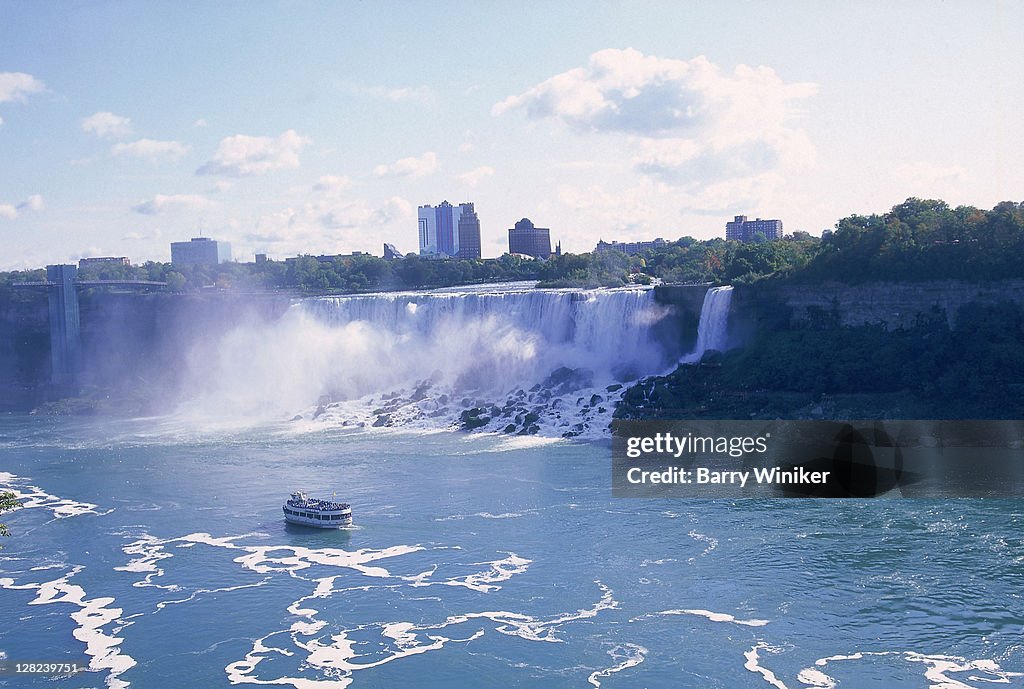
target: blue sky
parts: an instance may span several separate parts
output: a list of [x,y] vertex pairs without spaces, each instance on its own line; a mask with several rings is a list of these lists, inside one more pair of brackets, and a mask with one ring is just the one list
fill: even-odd
[[721,236],[732,214],[781,218],[787,230],[819,232],[847,214],[882,211],[912,195],[986,207],[1024,197],[1024,143],[1019,124],[1024,107],[1023,3],[1007,1],[917,2],[530,3],[298,2],[0,2],[0,268],[31,267],[93,255],[127,255],[134,261],[169,260],[169,242],[201,234],[231,241],[236,259],[251,261],[256,250],[280,259],[297,253],[380,252],[385,240],[408,252],[416,249],[416,205],[474,200],[481,220],[485,257],[505,250],[508,227],[526,215],[571,251],[589,251],[598,240]]

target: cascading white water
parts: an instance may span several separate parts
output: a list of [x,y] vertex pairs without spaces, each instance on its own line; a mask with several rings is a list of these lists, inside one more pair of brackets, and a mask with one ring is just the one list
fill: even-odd
[[216,366],[208,366],[203,381],[207,393],[191,408],[199,414],[266,420],[298,416],[355,425],[413,425],[438,428],[466,423],[466,410],[472,410],[471,426],[496,430],[575,432],[597,427],[596,416],[609,417],[624,383],[664,371],[678,355],[659,344],[651,331],[671,310],[657,304],[650,289],[588,290],[537,290],[517,284],[419,293],[399,293],[317,298],[299,301],[278,322],[235,329],[218,345]]
[[706,292],[702,306],[698,328],[697,340],[694,350],[681,359],[681,363],[686,364],[699,362],[705,353],[710,350],[725,351],[728,346],[727,331],[728,319],[733,287],[729,286],[711,288]]

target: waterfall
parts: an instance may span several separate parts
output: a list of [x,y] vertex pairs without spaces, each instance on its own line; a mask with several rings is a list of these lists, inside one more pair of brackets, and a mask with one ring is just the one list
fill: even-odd
[[700,362],[704,354],[710,350],[725,351],[728,345],[727,334],[727,327],[733,287],[729,286],[710,288],[706,293],[703,302],[698,326],[697,341],[694,350],[682,358],[680,363],[687,364]]
[[433,291],[312,298],[298,301],[279,321],[236,329],[223,338],[197,386],[206,390],[197,403],[196,413],[262,420],[298,418],[349,425],[487,428],[496,431],[579,435],[592,428],[604,432],[616,401],[629,383],[642,377],[667,371],[680,355],[658,341],[659,322],[674,311],[655,302],[651,289],[539,290],[519,284]]

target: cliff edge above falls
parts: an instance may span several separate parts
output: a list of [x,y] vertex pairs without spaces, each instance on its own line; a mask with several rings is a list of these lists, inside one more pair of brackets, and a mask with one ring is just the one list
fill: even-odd
[[[645,379],[628,389],[615,414],[621,418],[1023,418],[1024,411],[1024,279],[992,282],[955,281],[788,284],[765,281],[736,287],[728,326],[731,351],[712,354],[699,366],[680,366],[673,374]],[[659,299],[693,315],[700,312],[692,288],[664,287]]]
[[840,326],[882,325],[888,330],[912,327],[920,318],[943,314],[950,329],[955,327],[958,312],[965,305],[975,303],[992,305],[1006,301],[1024,305],[1024,280],[1015,279],[991,282],[970,282],[950,280],[921,282],[871,282],[854,285],[832,282],[815,285],[786,285],[758,284],[737,288],[737,303],[773,301],[791,310],[791,325],[811,325],[823,314],[835,314]]

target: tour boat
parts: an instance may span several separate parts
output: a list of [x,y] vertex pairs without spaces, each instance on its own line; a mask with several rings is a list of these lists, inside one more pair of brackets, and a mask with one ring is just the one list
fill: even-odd
[[349,504],[311,498],[301,491],[292,492],[291,496],[283,506],[284,518],[288,523],[320,528],[338,528],[352,525],[352,512]]

